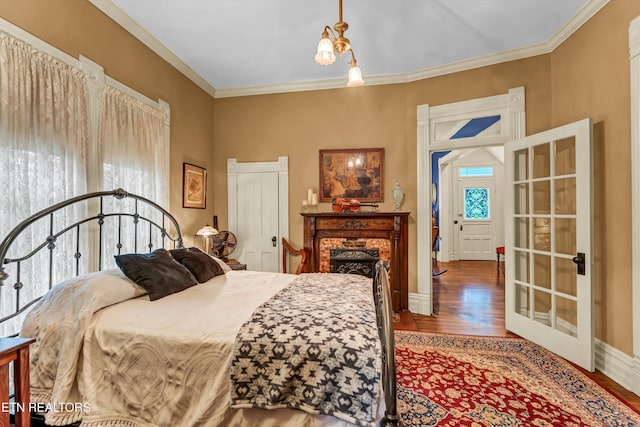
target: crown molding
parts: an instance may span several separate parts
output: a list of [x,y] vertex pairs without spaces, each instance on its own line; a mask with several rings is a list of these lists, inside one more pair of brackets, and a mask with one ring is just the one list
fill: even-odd
[[118,7],[111,0],[89,0],[93,5],[135,37],[163,59],[211,96],[215,98],[216,89],[153,36],[128,15]]
[[411,82],[433,77],[474,69],[497,64],[549,53],[550,53],[546,43],[540,43],[519,48],[500,52],[493,54],[478,57],[446,64],[406,74],[406,81]]
[[[357,90],[357,88],[347,88],[346,83],[346,78],[335,78],[328,79],[271,85],[253,86],[228,89],[217,89],[215,97],[222,98],[246,96],[270,94],[318,90],[341,89]],[[365,82],[365,86],[399,83],[406,83],[407,79],[406,74],[396,74],[394,75],[389,75],[367,76]]]
[[220,89],[216,90],[215,98],[224,98],[245,96],[271,94],[293,92],[297,92],[315,90],[322,90],[342,88],[346,87],[346,78],[329,79],[291,83],[278,84],[274,85],[267,85],[251,86],[227,89]]
[[407,73],[407,82],[468,70],[501,63],[550,53],[560,45],[607,4],[611,0],[589,0],[580,10],[547,41],[527,46],[521,48],[513,49],[479,57],[468,59],[410,73]]
[[605,6],[611,0],[589,0],[583,7],[548,40],[549,52],[553,51]]
[[[365,85],[368,86],[406,83],[467,70],[478,68],[550,53],[560,45],[608,3],[611,0],[589,0],[578,12],[547,41],[527,46],[469,59],[408,73],[400,74],[365,76]],[[216,98],[247,96],[275,93],[333,89],[346,89],[344,79],[336,79],[275,85],[268,85],[229,89],[216,90]]]
[[[345,78],[340,78],[270,85],[263,85],[217,90],[125,13],[110,0],[88,0],[95,6],[165,60],[210,95],[215,98],[223,98],[306,91],[336,89],[346,89]],[[559,46],[585,23],[606,5],[611,0],[588,0],[586,4],[564,25],[547,41],[519,48],[433,67],[413,72],[397,74],[365,76],[365,85],[369,86],[406,83],[448,74],[550,53]],[[357,90],[352,87],[348,90]]]

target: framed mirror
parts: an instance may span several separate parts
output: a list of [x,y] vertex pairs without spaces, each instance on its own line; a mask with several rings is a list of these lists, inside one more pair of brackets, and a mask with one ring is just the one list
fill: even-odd
[[437,187],[435,183],[432,183],[431,192],[431,200],[432,204],[435,204],[437,201]]

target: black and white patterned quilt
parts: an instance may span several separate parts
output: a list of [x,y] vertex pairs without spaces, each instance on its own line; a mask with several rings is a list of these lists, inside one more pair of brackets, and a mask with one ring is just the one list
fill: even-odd
[[299,409],[309,413],[331,415],[354,424],[365,426],[375,426],[381,377],[381,346],[377,330],[372,292],[372,279],[357,275],[313,273],[300,275],[290,284],[256,310],[249,321],[242,326],[236,338],[234,355],[231,367],[231,407],[236,408],[255,408],[272,409],[285,407]]

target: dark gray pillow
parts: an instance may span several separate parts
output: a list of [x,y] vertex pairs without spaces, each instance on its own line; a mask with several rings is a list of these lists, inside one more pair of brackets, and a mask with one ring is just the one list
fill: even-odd
[[183,248],[169,250],[174,259],[186,267],[194,276],[198,282],[203,283],[214,277],[225,274],[225,273],[220,266],[212,257],[195,247]]
[[169,252],[165,248],[160,248],[150,253],[142,254],[133,254],[115,255],[115,262],[126,276],[147,291],[151,301],[156,300],[171,294],[181,291],[197,284],[196,279],[187,268],[175,260]]

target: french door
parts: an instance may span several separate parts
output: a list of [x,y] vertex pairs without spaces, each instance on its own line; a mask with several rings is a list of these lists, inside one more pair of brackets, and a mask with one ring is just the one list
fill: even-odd
[[542,346],[590,371],[594,371],[594,350],[592,274],[592,213],[591,120],[580,121],[505,144],[505,232],[506,262],[505,266],[506,328],[511,331]]

